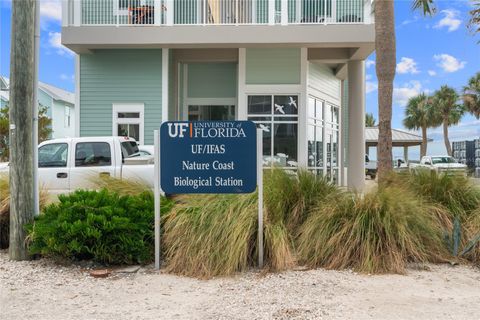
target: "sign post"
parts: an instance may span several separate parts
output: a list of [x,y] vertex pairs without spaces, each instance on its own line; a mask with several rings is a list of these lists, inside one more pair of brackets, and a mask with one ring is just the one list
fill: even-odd
[[155,230],[154,229],[155,237],[155,269],[160,270],[160,228],[161,218],[160,211],[161,205],[160,182],[160,131],[155,129],[154,134],[154,177],[155,175],[154,184],[154,196]]
[[264,238],[263,231],[263,129],[257,129],[257,142],[256,146],[257,150],[257,177],[258,199],[258,265],[260,269],[263,268],[264,260],[264,246],[263,242]]

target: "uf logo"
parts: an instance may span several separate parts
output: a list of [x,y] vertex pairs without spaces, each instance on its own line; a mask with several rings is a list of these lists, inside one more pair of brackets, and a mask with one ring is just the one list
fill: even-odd
[[176,137],[182,138],[184,137],[184,133],[187,132],[188,128],[188,123],[168,123],[168,130],[169,136],[173,138]]

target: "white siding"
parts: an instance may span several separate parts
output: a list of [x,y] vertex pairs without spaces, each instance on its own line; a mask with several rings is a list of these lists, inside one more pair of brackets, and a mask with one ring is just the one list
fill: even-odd
[[321,64],[309,62],[309,69],[308,80],[309,94],[325,100],[340,106],[341,100],[341,80],[335,77],[334,72],[328,66]]

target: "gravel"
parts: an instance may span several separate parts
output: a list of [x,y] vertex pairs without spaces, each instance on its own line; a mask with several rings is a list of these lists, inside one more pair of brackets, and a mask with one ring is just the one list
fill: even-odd
[[151,266],[136,268],[111,273],[108,278],[94,278],[89,275],[89,266],[62,266],[45,259],[23,262],[9,261],[6,251],[0,251],[0,319],[195,319],[471,319],[480,317],[480,269],[469,266],[429,265],[410,269],[407,275],[360,275],[351,271],[303,270],[292,271],[276,274],[266,274],[252,271],[235,277],[201,280],[171,275],[153,270]]

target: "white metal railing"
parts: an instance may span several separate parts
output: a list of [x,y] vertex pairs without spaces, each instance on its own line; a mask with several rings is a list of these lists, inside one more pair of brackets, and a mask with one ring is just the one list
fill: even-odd
[[103,26],[114,25],[118,26],[145,25],[257,25],[266,24],[272,25],[279,24],[283,25],[300,24],[368,24],[373,23],[371,8],[371,0],[62,0],[63,26]]

